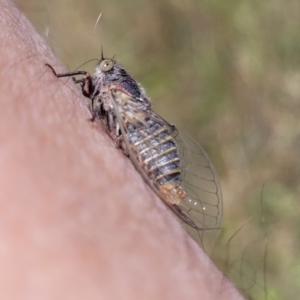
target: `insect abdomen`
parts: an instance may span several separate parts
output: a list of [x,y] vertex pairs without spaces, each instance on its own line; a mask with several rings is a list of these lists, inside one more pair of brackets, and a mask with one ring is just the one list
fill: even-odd
[[165,127],[160,124],[156,123],[152,120],[147,120],[147,125],[141,124],[138,129],[130,124],[128,127],[129,139],[130,145],[133,151],[137,156],[142,168],[146,171],[150,179],[154,180],[154,183],[161,185],[172,182],[178,181],[180,176],[180,163],[179,156],[174,139],[170,134],[169,128]]

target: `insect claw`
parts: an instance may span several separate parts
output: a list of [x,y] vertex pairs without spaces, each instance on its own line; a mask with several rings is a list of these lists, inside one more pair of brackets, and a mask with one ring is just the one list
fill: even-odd
[[90,111],[92,112],[92,116],[89,120],[90,122],[94,122],[97,116],[98,116],[98,112],[99,111],[95,110]]
[[57,74],[54,69],[50,64],[46,63],[45,62],[45,66],[51,69],[51,70],[56,77],[57,77]]

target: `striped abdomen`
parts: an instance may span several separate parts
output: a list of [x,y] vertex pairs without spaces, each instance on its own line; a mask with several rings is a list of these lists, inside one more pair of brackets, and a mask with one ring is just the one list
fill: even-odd
[[146,120],[147,125],[141,124],[137,128],[130,124],[129,123],[127,130],[129,143],[139,162],[141,167],[155,183],[161,185],[172,182],[178,182],[180,175],[180,163],[179,156],[174,139],[170,134],[169,128],[155,122],[154,120],[150,119]]

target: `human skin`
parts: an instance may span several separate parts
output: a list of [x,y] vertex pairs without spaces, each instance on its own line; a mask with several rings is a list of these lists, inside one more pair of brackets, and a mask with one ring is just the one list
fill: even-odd
[[188,236],[165,206],[146,185],[129,160],[119,151],[100,125],[87,121],[90,116],[79,90],[70,80],[56,78],[44,64],[49,62],[58,71],[64,71],[44,41],[20,12],[8,0],[0,0],[0,172],[0,299],[206,299],[243,299],[240,295],[216,268],[198,245]]

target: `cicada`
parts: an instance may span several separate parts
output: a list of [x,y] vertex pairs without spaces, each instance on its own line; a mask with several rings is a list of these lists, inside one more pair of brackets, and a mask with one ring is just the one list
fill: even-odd
[[[93,77],[87,71],[80,71],[57,74],[53,68],[49,65],[56,77],[72,77],[75,83],[81,85],[83,95],[88,98],[92,121],[101,120],[118,148],[122,149],[124,154],[128,156],[145,181],[181,221],[198,231],[219,228],[222,216],[222,194],[217,174],[210,159],[202,147],[190,138],[180,133],[177,129],[152,110],[151,103],[144,90],[129,74],[124,68],[113,59],[107,59],[102,56],[97,65]],[[81,79],[75,79],[76,75],[82,75]]]

